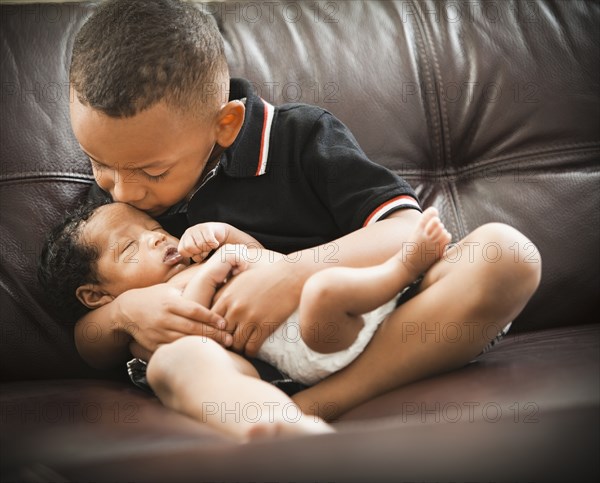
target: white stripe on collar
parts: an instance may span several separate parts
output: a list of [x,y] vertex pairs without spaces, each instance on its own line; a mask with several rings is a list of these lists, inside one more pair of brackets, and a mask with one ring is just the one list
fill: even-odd
[[257,169],[255,176],[260,176],[266,172],[270,143],[270,138],[272,123],[274,115],[274,107],[263,99],[261,99],[264,105],[264,117],[259,158]]

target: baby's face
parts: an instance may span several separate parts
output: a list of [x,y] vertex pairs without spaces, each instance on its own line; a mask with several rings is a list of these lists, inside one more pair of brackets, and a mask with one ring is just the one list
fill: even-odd
[[86,244],[94,244],[99,248],[100,256],[97,262],[97,272],[101,289],[115,297],[131,288],[140,288],[168,281],[172,276],[189,266],[189,259],[181,257],[177,251],[179,240],[163,230],[160,224],[144,213],[124,203],[112,203],[99,208],[85,224],[82,231],[82,238]]

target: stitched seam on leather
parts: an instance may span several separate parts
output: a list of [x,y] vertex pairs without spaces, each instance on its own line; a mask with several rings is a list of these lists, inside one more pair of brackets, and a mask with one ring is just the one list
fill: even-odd
[[501,156],[480,161],[470,164],[468,168],[466,167],[461,169],[472,169],[481,166],[500,162],[511,161],[518,157],[528,157],[532,155],[546,154],[548,155],[557,154],[561,155],[565,153],[565,151],[579,151],[575,148],[584,147],[590,147],[590,149],[585,149],[580,151],[587,151],[600,150],[600,145],[596,142],[585,142],[581,143],[575,143],[559,145],[555,146],[562,148],[557,150],[554,146],[550,149],[536,149],[524,151],[519,151],[510,155]]
[[83,173],[78,173],[60,172],[58,171],[54,172],[29,172],[10,174],[4,175],[0,175],[0,182],[5,181],[32,180],[36,179],[41,180],[45,179],[49,180],[57,178],[66,178],[78,180],[94,180],[94,176]]
[[[437,90],[437,86],[434,84],[433,97],[431,104],[433,112],[431,117],[435,120],[434,124],[436,133],[438,161],[444,173],[451,160],[449,145],[449,129],[447,129],[447,118],[446,107]],[[463,223],[457,202],[446,180],[442,185],[454,217],[452,221],[454,228],[454,233],[458,233],[461,239],[464,235]],[[418,14],[419,23],[426,37],[434,64],[433,68],[434,82],[439,80],[441,83],[441,76],[438,59],[432,41],[422,17],[422,12],[420,6],[418,6]],[[428,66],[430,64],[425,54],[424,59]],[[429,70],[426,75],[429,77]],[[416,6],[414,0],[412,3]]]
[[[547,170],[551,168],[561,169],[567,171],[571,166],[556,167],[551,165],[557,161],[570,160],[575,156],[583,154],[595,154],[600,152],[598,149],[590,149],[588,150],[579,150],[572,152],[568,152],[556,153],[554,156],[550,157],[544,153],[531,156],[523,160],[516,161],[519,165],[515,166],[515,160],[508,160],[500,163],[478,166],[476,173],[483,171],[491,166],[498,168],[498,172],[505,172],[522,170],[530,171]],[[539,159],[548,160],[548,163],[537,164],[533,165],[528,163]],[[585,162],[591,160],[575,160]],[[468,172],[469,170],[465,169],[464,171]]]
[[434,130],[434,137],[435,141],[434,146],[434,151],[439,162],[442,162],[441,144],[439,129],[439,121],[438,110],[434,99],[430,102],[428,93],[432,92],[431,76],[429,62],[427,54],[421,33],[422,28],[424,30],[421,10],[416,1],[412,0],[412,3],[419,15],[414,16],[416,20],[414,23],[415,27],[417,46],[422,59],[423,59],[423,70],[425,74],[425,79],[427,86],[427,92],[425,92],[425,100],[426,114],[430,120]]
[[424,22],[424,30],[427,35],[427,40],[433,60],[433,64],[435,96],[436,103],[438,107],[438,112],[441,123],[440,132],[441,130],[440,143],[442,150],[441,156],[442,168],[448,166],[451,162],[451,151],[449,131],[449,126],[447,114],[447,107],[442,95],[438,91],[437,86],[444,86],[443,80],[436,50],[428,31],[426,22]]
[[58,177],[54,178],[35,179],[31,178],[25,180],[21,179],[16,179],[10,180],[0,181],[0,187],[4,187],[14,185],[18,185],[25,186],[42,183],[55,183],[59,182],[74,185],[90,185],[93,183],[89,180],[72,178],[65,178]]
[[440,184],[446,197],[449,201],[449,205],[452,210],[452,216],[451,222],[453,227],[452,232],[459,234],[459,239],[463,239],[464,233],[459,224],[460,222],[458,216],[456,204],[449,188],[449,182],[444,182]]
[[[513,169],[507,169],[505,172],[516,171],[514,164],[516,159],[506,159],[505,157],[503,162],[491,161],[482,162],[467,166],[458,168],[449,168],[441,172],[429,170],[402,171],[402,177],[406,178],[413,177],[425,179],[442,179],[446,176],[458,177],[465,176],[472,177],[480,173],[491,165],[500,168],[508,167]],[[566,160],[570,157],[577,154],[598,153],[598,148],[581,149],[556,153],[550,157],[548,153],[542,152],[524,159],[523,162],[531,161],[542,158],[552,162]],[[528,171],[546,170],[549,166],[547,164],[539,165],[527,166]]]
[[459,192],[454,181],[450,183],[450,188],[454,196],[458,212],[460,217],[462,233],[460,233],[460,239],[467,235],[466,234],[470,232],[464,213],[465,213],[460,197]]

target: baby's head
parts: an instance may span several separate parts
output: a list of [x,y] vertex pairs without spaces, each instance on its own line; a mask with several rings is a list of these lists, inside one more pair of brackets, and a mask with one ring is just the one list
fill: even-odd
[[42,251],[38,272],[38,276],[48,299],[62,316],[78,318],[89,309],[95,309],[111,301],[125,291],[165,282],[189,265],[189,259],[185,259],[177,252],[178,240],[163,230],[159,223],[146,214],[124,203],[111,203],[96,205],[84,205],[65,218],[61,224],[53,229]]

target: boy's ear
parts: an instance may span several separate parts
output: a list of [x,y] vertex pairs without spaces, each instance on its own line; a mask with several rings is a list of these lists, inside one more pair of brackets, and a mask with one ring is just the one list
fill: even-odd
[[114,300],[113,296],[100,290],[95,284],[87,284],[76,288],[76,296],[79,301],[87,307],[93,310],[106,304]]
[[217,125],[217,144],[225,148],[229,147],[235,140],[243,124],[245,113],[245,107],[244,103],[238,100],[234,100],[224,104],[218,114]]

